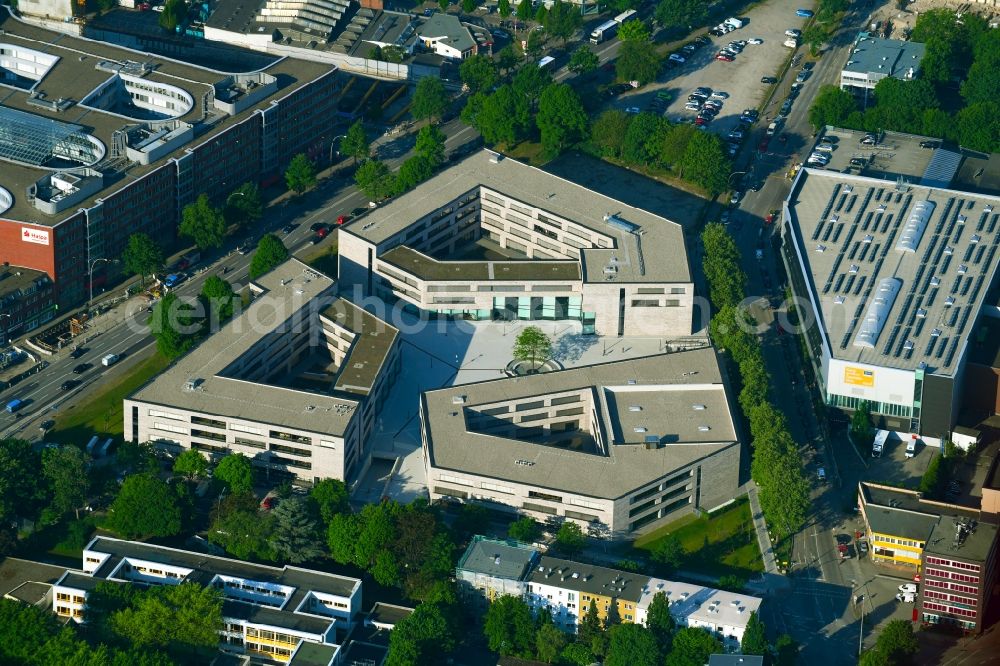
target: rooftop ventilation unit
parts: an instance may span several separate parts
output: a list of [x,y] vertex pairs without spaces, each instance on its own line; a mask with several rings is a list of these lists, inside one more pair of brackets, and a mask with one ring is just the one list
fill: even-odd
[[466,402],[466,395],[456,395],[452,397],[452,404],[457,405],[464,405]]
[[963,264],[959,266],[957,270],[958,274],[963,274],[967,273],[968,269],[969,268],[965,265]]
[[638,233],[640,227],[616,215],[608,213],[610,214],[605,214],[603,218],[605,223],[612,227],[631,234]]
[[950,296],[945,299],[944,304],[945,307],[950,307],[955,304],[955,299]]
[[926,200],[917,201],[907,219],[896,247],[896,251],[909,252],[915,252],[936,205],[933,201]]
[[875,237],[869,234],[862,239],[862,243],[864,243],[869,244],[873,242],[874,238]]
[[859,270],[859,266],[858,265],[854,265],[852,264],[849,269],[849,273],[853,274],[857,274]]
[[638,383],[636,379],[628,379],[627,382],[628,385],[635,385]]
[[708,432],[711,430],[710,426],[706,425],[702,425],[697,428],[701,432]]
[[643,408],[639,405],[630,405],[629,407],[629,411],[632,412],[641,412]]
[[694,406],[693,404],[693,409],[697,411],[704,411],[707,407],[703,404],[695,404]]
[[916,317],[921,318],[925,318],[927,314],[927,310],[922,308],[918,308],[916,312]]
[[836,295],[834,299],[834,303],[840,305],[838,304],[843,304],[845,301],[845,297],[842,295]]
[[645,433],[647,432],[647,428],[642,426],[635,426],[632,430],[636,433]]
[[931,331],[930,336],[934,338],[938,337],[940,336],[942,331],[940,329],[936,328]]
[[816,252],[822,253],[826,251],[827,247],[827,246],[821,244],[816,246]]
[[940,278],[936,276],[935,276],[930,279],[930,286],[932,287],[936,287],[940,285]]
[[951,247],[946,245],[943,250],[943,254],[948,255],[952,255],[955,249]]

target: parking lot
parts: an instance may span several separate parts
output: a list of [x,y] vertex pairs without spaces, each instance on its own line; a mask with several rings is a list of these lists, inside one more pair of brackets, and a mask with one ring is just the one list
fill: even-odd
[[[658,81],[630,93],[626,93],[615,100],[614,107],[621,109],[636,108],[645,109],[652,103],[658,91],[667,90],[674,95],[664,115],[675,122],[693,121],[698,113],[684,109],[688,95],[697,87],[702,86],[727,93],[729,97],[723,101],[723,107],[714,120],[707,125],[708,129],[725,136],[739,123],[739,116],[744,109],[758,107],[773,86],[761,83],[762,76],[777,76],[780,67],[790,53],[790,49],[781,44],[788,38],[783,33],[788,29],[802,29],[806,20],[795,15],[796,5],[789,0],[779,0],[755,8],[741,18],[746,22],[745,26],[722,36],[705,35],[711,42],[686,57],[686,63],[666,68]],[[731,63],[714,59],[719,50],[732,41],[755,39],[764,40],[760,45],[747,44]]]
[[889,482],[895,485],[900,485],[915,489],[919,486],[922,477],[938,449],[937,447],[929,447],[919,440],[913,458],[906,458],[906,451],[907,443],[894,434],[890,434],[880,458],[872,458],[869,450],[867,454],[869,467],[866,477],[870,480],[877,482]]

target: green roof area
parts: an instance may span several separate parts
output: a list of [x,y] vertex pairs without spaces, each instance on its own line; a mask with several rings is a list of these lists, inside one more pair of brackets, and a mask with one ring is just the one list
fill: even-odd
[[575,261],[551,261],[539,260],[462,262],[440,261],[406,246],[399,246],[381,254],[380,259],[424,281],[485,281],[528,280],[581,281],[581,272],[579,264]]

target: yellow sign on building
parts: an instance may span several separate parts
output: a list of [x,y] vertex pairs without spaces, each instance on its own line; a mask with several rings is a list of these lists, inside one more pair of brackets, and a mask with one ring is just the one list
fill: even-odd
[[873,370],[866,370],[858,367],[846,366],[844,370],[844,384],[867,387],[873,387],[875,378]]

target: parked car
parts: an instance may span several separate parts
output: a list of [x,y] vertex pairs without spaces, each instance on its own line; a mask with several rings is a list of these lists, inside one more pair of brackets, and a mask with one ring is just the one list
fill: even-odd
[[764,43],[762,39],[758,38],[752,38],[748,40],[747,39],[747,43],[751,45],[760,45]]
[[166,276],[163,282],[164,286],[168,288],[172,288],[180,284],[187,279],[187,275],[183,273],[173,273]]
[[682,64],[686,62],[686,58],[678,53],[672,53],[669,57],[669,61],[675,62],[679,64]]
[[290,233],[296,229],[298,225],[294,223],[290,223],[285,225],[282,229],[283,233],[287,234]]
[[[825,471],[825,468],[821,467],[818,469],[817,476],[819,482],[825,482],[827,479]],[[758,252],[762,253],[759,249]]]
[[921,141],[919,145],[921,148],[934,149],[938,148],[942,142],[938,141],[931,141]]
[[735,190],[731,195],[729,202],[732,206],[738,204],[741,199],[743,195],[739,190]]
[[723,91],[715,91],[710,95],[710,99],[720,100],[724,100],[729,98],[729,94]]
[[717,60],[728,62],[733,62],[734,58],[730,55],[720,52],[715,57],[716,61]]
[[784,32],[784,35],[790,37],[795,38],[799,38],[801,35],[801,31],[797,29],[789,29]]
[[918,592],[918,588],[917,584],[913,583],[906,583],[898,586],[898,590],[901,592],[906,593],[916,594]]
[[778,78],[771,76],[765,76],[761,78],[761,83],[770,85],[778,82]]
[[803,18],[811,18],[814,16],[814,12],[812,10],[801,8],[796,10],[796,16]]
[[770,225],[774,222],[776,218],[779,213],[780,212],[776,210],[772,210],[764,219],[764,225]]

